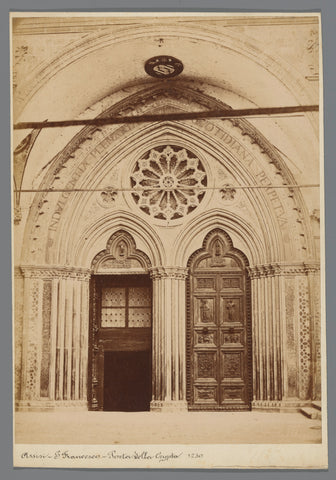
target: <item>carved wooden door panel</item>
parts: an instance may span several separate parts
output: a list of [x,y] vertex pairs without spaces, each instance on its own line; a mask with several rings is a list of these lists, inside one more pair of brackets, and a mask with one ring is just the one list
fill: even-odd
[[189,408],[199,410],[245,410],[250,409],[251,384],[251,357],[250,338],[251,334],[249,321],[248,308],[249,285],[245,267],[240,260],[230,253],[223,255],[224,250],[223,246],[217,245],[217,251],[222,250],[219,255],[200,254],[200,259],[192,263],[189,287],[190,296],[189,301],[190,316],[188,326],[189,359],[188,386]]

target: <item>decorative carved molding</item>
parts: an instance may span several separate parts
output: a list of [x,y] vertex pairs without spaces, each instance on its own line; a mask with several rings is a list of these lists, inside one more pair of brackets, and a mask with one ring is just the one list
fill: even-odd
[[309,273],[318,273],[320,270],[320,264],[315,262],[313,263],[306,263],[302,262],[302,263],[283,264],[279,263],[274,263],[247,267],[247,270],[251,279],[254,279],[262,277],[269,277],[281,275],[306,275]]
[[25,278],[38,278],[42,279],[63,278],[72,278],[80,280],[88,281],[91,276],[91,271],[74,267],[62,266],[51,266],[23,265],[16,268],[20,268]]
[[308,283],[306,279],[303,278],[299,280],[298,291],[298,305],[299,327],[299,343],[298,347],[299,355],[299,383],[298,387],[300,399],[307,400],[311,393],[311,379],[312,373],[311,366],[311,315],[309,301],[309,294]]

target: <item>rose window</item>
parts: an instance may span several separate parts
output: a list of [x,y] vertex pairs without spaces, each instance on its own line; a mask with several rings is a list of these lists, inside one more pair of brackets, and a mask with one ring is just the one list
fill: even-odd
[[202,200],[205,194],[204,188],[207,184],[207,177],[201,161],[190,151],[181,147],[164,145],[150,150],[136,164],[131,176],[132,195],[135,201],[142,211],[155,218],[166,220],[176,219],[184,216],[194,210]]

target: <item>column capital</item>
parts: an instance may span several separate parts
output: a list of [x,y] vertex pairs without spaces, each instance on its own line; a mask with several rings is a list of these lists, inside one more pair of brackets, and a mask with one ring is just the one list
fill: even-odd
[[22,265],[18,268],[20,268],[25,278],[36,278],[45,280],[49,279],[60,278],[71,278],[75,279],[89,281],[91,274],[91,270],[74,267],[64,266],[60,266],[46,265],[42,266],[36,265]]
[[251,266],[247,267],[248,274],[252,281],[254,279],[260,278],[260,272],[258,267],[257,266],[249,267]]
[[186,279],[189,270],[187,268],[176,266],[160,266],[156,267],[153,267],[149,269],[150,273],[152,279],[163,278]]

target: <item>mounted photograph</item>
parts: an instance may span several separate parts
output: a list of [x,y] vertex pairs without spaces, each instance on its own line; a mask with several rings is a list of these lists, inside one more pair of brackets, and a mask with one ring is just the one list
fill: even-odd
[[323,140],[323,97],[321,21],[320,13],[264,13],[14,12],[10,14],[11,46],[13,365],[13,393],[14,465],[18,467],[139,468],[327,468],[327,424]]

